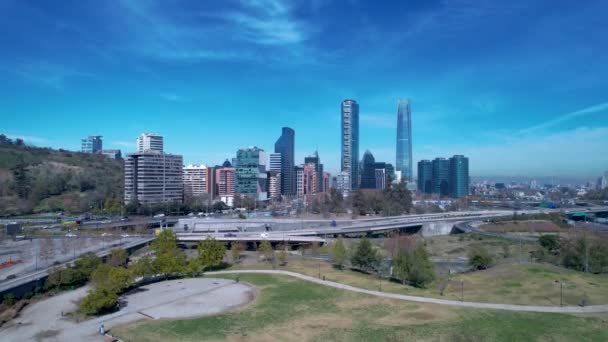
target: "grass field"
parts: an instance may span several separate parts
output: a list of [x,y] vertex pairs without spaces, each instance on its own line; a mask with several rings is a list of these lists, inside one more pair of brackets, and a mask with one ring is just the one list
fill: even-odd
[[521,232],[533,234],[544,233],[557,233],[563,230],[551,221],[539,220],[531,220],[527,221],[510,221],[491,223],[482,225],[480,228],[486,231],[491,232],[506,233],[517,232]]
[[436,341],[511,341],[534,340],[561,341],[608,341],[607,315],[582,316],[551,314],[518,313],[498,311],[465,309],[425,304],[417,304],[378,298],[330,288],[282,276],[258,275],[241,275],[240,280],[254,285],[258,290],[258,296],[254,303],[237,311],[220,315],[195,319],[170,321],[142,321],[132,325],[114,328],[112,332],[126,341],[191,341],[210,340],[247,341],[408,341],[413,340]]
[[[527,263],[521,264],[514,262],[500,264],[487,270],[466,273],[453,276],[442,297],[439,289],[440,285],[446,282],[446,278],[440,278],[425,289],[421,289],[385,280],[381,281],[375,276],[348,270],[339,270],[333,267],[329,263],[299,258],[292,258],[286,266],[278,268],[318,277],[320,267],[321,275],[330,280],[366,289],[378,290],[381,286],[382,291],[411,295],[461,300],[461,279],[464,285],[464,296],[467,301],[502,303],[530,305],[560,305],[560,286],[556,280],[564,281],[563,295],[564,305],[578,305],[584,296],[589,304],[608,304],[608,275],[587,274],[546,264],[533,264]],[[273,268],[269,264],[252,260],[236,267],[236,269],[250,269]]]

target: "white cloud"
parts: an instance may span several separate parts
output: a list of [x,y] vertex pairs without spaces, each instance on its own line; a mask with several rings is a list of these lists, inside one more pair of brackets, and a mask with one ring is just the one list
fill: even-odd
[[22,139],[25,143],[36,144],[45,144],[49,142],[49,140],[43,137],[25,135],[15,134],[11,134],[7,133],[4,135],[8,137],[8,138],[13,140],[18,139]]
[[564,114],[554,119],[545,122],[541,124],[529,127],[520,131],[519,134],[527,134],[544,129],[554,126],[560,123],[580,117],[589,115],[601,112],[608,111],[608,102],[604,102],[599,104],[576,111],[570,113]]

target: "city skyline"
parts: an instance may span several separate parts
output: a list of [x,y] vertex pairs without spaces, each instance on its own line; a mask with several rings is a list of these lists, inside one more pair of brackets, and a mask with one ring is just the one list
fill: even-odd
[[[340,128],[339,102],[353,97],[360,105],[360,150],[369,149],[379,161],[395,160],[395,105],[400,97],[409,97],[415,105],[412,120],[413,161],[462,153],[472,159],[471,176],[562,176],[594,179],[608,167],[608,99],[605,94],[608,67],[597,57],[606,54],[603,39],[608,33],[602,17],[608,6],[599,0],[578,4],[567,1],[523,2],[417,2],[375,6],[363,3],[345,7],[333,1],[296,4],[285,1],[226,2],[221,4],[142,2],[124,0],[111,3],[83,2],[64,7],[40,1],[3,2],[0,8],[6,15],[0,30],[7,37],[3,47],[1,75],[3,133],[38,146],[80,150],[80,139],[90,135],[104,135],[104,149],[122,148],[123,154],[136,151],[133,138],[143,132],[155,132],[167,137],[166,150],[183,155],[185,164],[220,164],[239,148],[256,145],[270,151],[282,126],[292,127],[298,134],[295,149],[296,162],[318,149],[326,169],[335,175],[340,169],[340,147],[336,139]],[[340,14],[340,25],[333,19]]]

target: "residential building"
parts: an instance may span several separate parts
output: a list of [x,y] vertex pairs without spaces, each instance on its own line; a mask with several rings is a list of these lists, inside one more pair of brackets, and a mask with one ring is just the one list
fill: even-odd
[[275,171],[279,173],[281,172],[281,166],[282,168],[281,159],[281,153],[269,153],[269,171]]
[[303,200],[305,191],[304,188],[304,170],[303,166],[296,166],[295,165],[294,170],[296,177],[296,196],[298,199]]
[[235,168],[229,167],[222,167],[215,170],[215,180],[217,191],[217,195],[221,197],[231,196],[233,197],[235,193],[236,175]]
[[376,189],[376,173],[375,175],[376,164],[375,159],[372,153],[367,149],[363,155],[363,158],[361,162],[362,167],[361,176],[361,182],[360,187],[363,189]]
[[188,165],[183,168],[183,172],[184,194],[191,196],[200,196],[208,193],[208,180],[207,182],[208,170],[205,165]]
[[320,159],[318,153],[318,151],[315,151],[312,155],[305,157],[304,164],[313,163],[315,166],[315,170],[318,176],[318,182],[316,192],[323,192],[323,179],[321,175],[323,174],[323,164],[320,163]]
[[348,172],[351,185],[349,190],[353,190],[359,187],[359,109],[359,105],[355,100],[347,99],[341,103],[341,172]]
[[329,192],[330,190],[331,175],[327,172],[323,172],[323,187],[322,192]]
[[209,194],[211,199],[215,198],[217,195],[216,176],[216,172],[217,166],[215,167],[207,167],[206,190],[207,194]]
[[154,152],[140,152],[128,154],[125,160],[125,187],[124,191],[125,197],[125,204],[136,203],[143,205],[152,205],[173,202],[181,202],[183,198],[183,159],[181,155],[176,155]]
[[433,193],[439,194],[441,197],[449,195],[449,161],[445,158],[435,158],[432,162],[432,179]]
[[86,138],[81,140],[81,152],[86,153],[101,153],[102,149],[102,136],[89,136]]
[[151,151],[162,152],[164,151],[163,144],[163,136],[153,133],[141,133],[136,140],[137,151],[141,153]]
[[271,170],[267,172],[267,183],[268,195],[269,199],[273,200],[280,199],[281,195],[280,182],[281,175],[279,171]]
[[102,149],[101,154],[108,157],[109,158],[117,160],[121,160],[122,158],[121,150],[119,149],[109,149],[107,150],[103,150]]
[[450,171],[449,182],[450,196],[453,198],[460,198],[465,197],[469,195],[469,159],[461,155],[455,155],[449,159],[449,173]]
[[418,190],[423,193],[433,193],[433,168],[431,160],[422,160],[418,162],[418,180],[417,178],[418,186]]
[[411,118],[411,111],[409,99],[401,100],[398,101],[397,122],[396,158],[396,170],[401,172],[401,177],[405,180],[409,182],[413,180],[413,174],[412,170],[413,166],[412,155]]
[[346,198],[349,194],[351,190],[352,183],[350,179],[350,173],[345,171],[341,172],[336,175],[336,184],[335,188]]
[[282,134],[276,142],[274,152],[281,154],[281,190],[283,195],[296,195],[296,178],[294,166],[295,166],[295,132],[292,128],[286,127],[282,127]]
[[319,184],[318,179],[318,175],[316,169],[317,164],[313,163],[308,163],[303,165],[303,178],[304,198],[306,202],[309,202],[314,196],[317,192],[318,184]]
[[267,176],[266,172],[267,160],[267,156],[264,150],[257,147],[244,148],[237,151],[236,162],[236,182],[235,191],[239,194],[249,196],[257,200],[262,201],[267,199],[266,180]]

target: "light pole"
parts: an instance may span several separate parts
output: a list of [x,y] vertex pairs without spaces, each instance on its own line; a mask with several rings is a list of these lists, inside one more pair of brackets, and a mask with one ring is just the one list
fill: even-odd
[[555,280],[555,282],[560,284],[560,307],[564,306],[563,305],[563,287],[564,283],[563,280]]

